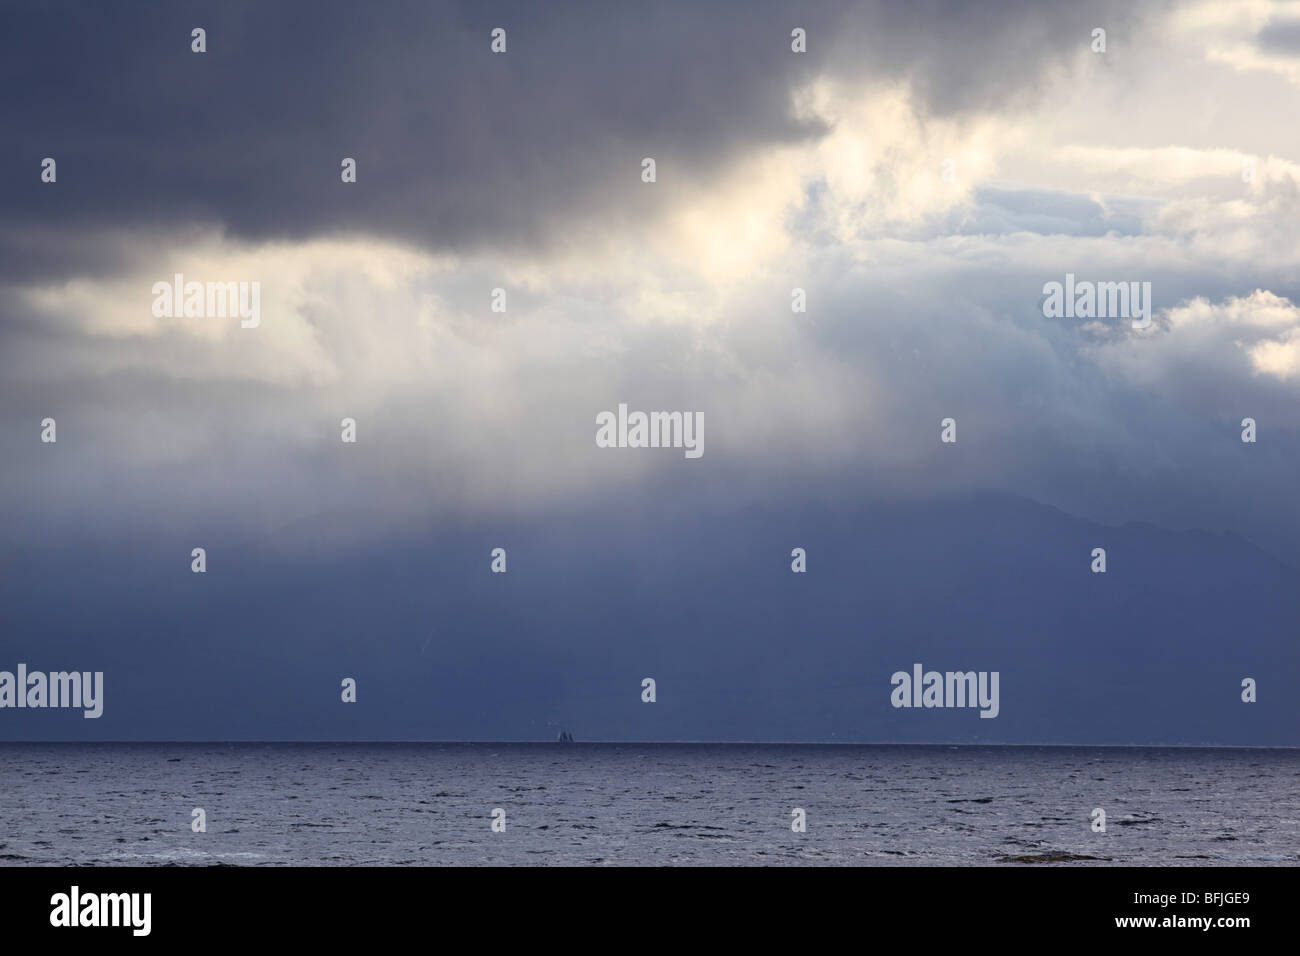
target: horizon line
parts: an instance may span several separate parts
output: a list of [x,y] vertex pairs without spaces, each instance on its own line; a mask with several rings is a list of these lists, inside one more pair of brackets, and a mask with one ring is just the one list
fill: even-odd
[[[988,747],[1029,748],[1153,749],[1295,750],[1300,750],[1300,745],[1149,743],[1054,743],[845,741],[810,740],[806,741],[755,740],[646,740],[590,739],[569,741],[569,743],[631,746],[644,745],[753,746],[907,747],[938,747],[961,748]],[[157,739],[83,740],[71,739],[47,740],[0,740],[0,745],[33,745],[52,744],[117,745],[125,744],[246,745],[310,744],[339,745],[413,744],[464,745],[555,745],[555,740],[517,739],[513,740],[412,738],[408,739],[283,739]]]

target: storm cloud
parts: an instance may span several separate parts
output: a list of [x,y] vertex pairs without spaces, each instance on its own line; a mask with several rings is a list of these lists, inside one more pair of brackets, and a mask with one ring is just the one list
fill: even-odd
[[[804,734],[817,731],[810,704],[835,655],[887,667],[857,645],[852,534],[880,532],[894,551],[929,541],[936,575],[966,597],[978,550],[945,560],[944,529],[998,543],[1001,569],[1044,563],[1056,528],[1085,559],[1093,539],[1111,534],[1164,566],[1165,612],[1230,626],[1231,615],[1197,603],[1253,576],[1265,582],[1249,666],[1295,667],[1277,640],[1300,555],[1300,421],[1300,133],[1291,122],[1300,88],[1279,56],[1292,31],[1282,7],[1097,3],[755,3],[703,4],[9,4],[0,15],[0,119],[8,139],[0,158],[0,485],[13,651],[36,654],[44,620],[57,645],[109,657],[84,667],[140,667],[135,681],[208,662],[224,635],[247,652],[264,646],[274,674],[309,651],[302,632],[328,632],[312,680],[364,659],[374,679],[443,653],[483,688],[493,687],[492,655],[474,650],[488,548],[526,541],[510,580],[559,557],[482,626],[510,633],[512,694],[540,673],[605,679],[584,664],[633,605],[644,622],[613,656],[633,671],[656,626],[674,631],[657,662],[698,684],[746,654],[742,640],[703,637],[689,621],[749,621],[760,645],[743,680],[768,681],[785,645],[740,584],[769,566],[739,542],[765,549],[783,575],[802,528],[841,555],[819,594],[827,658],[784,686]],[[597,447],[596,415],[620,405],[703,414],[705,454]],[[1070,274],[1092,282],[1150,282],[1153,320],[1046,318],[1043,287]],[[155,313],[153,287],[179,274],[192,281],[261,283],[261,322]],[[1047,628],[1061,607],[1087,608],[1050,576],[990,593]],[[689,737],[724,716],[731,733],[778,737],[757,699],[730,713],[697,704],[671,731]],[[955,650],[959,602],[910,622],[902,597],[886,614],[896,645],[927,630]],[[469,724],[454,693],[443,705],[450,728],[421,735],[505,735],[527,706]],[[1030,646],[1025,621],[984,611],[970,647]],[[71,588],[114,624],[111,654],[56,597]],[[1025,681],[1076,664],[1086,632],[1070,629],[1057,650],[1022,666]],[[159,628],[184,629],[195,600],[204,606],[203,650],[165,649]],[[1142,592],[1132,578],[1107,626],[1140,641]],[[923,606],[924,561],[895,577],[872,555],[889,588]],[[215,594],[190,593],[189,549],[208,547]],[[781,590],[766,616],[797,628],[798,593]],[[269,722],[186,722],[187,734],[272,726]],[[886,732],[886,723],[853,724],[848,696],[835,713],[860,736]],[[1179,735],[1134,703],[1150,741]],[[351,658],[344,620],[375,645]],[[528,705],[563,710],[565,690],[553,688]],[[1187,548],[1210,550],[1200,571],[1174,557]],[[711,565],[710,542],[724,540],[731,565]],[[600,592],[581,613],[566,608],[587,586]],[[643,732],[602,710],[612,735]],[[207,53],[190,52],[191,28],[206,29]],[[489,50],[492,28],[507,29],[507,53]],[[791,52],[793,28],[807,30],[808,53]],[[357,182],[340,181],[342,158],[357,160]],[[39,441],[45,418],[57,419],[58,442]],[[957,420],[957,443],[939,441],[945,418]],[[41,181],[43,158],[57,159],[57,182]],[[342,420],[356,421],[357,443],[340,442]],[[1258,442],[1241,442],[1244,418],[1257,422]],[[656,159],[657,180],[642,182],[642,158]],[[654,592],[682,602],[655,612]],[[461,594],[410,598],[421,587]]]

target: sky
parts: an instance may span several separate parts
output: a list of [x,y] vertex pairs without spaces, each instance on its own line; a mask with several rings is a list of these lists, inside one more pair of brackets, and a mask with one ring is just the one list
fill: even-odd
[[[551,739],[562,724],[578,738],[1300,744],[1296,618],[1300,573],[1300,126],[1300,3],[393,3],[49,4],[0,6],[0,448],[0,669],[104,671],[105,715],[0,709],[0,739]],[[890,677],[916,663],[1002,673],[1000,716],[892,708]],[[702,415],[704,452],[598,446],[597,415],[620,407]],[[1044,315],[1045,285],[1078,281],[1150,283],[1151,323]],[[154,283],[259,282],[260,320],[157,315]],[[1242,678],[1262,678],[1257,703],[1240,701]],[[1091,571],[1093,547],[1107,547],[1106,574]],[[340,700],[342,678],[358,680],[357,702]]]

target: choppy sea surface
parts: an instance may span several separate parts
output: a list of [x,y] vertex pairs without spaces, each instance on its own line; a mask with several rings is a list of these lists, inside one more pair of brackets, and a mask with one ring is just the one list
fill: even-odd
[[[0,865],[976,865],[1293,865],[1300,862],[1300,750],[697,744],[475,744],[0,744]],[[1094,807],[1106,811],[1105,833],[1090,828]],[[791,830],[795,807],[806,813],[806,833]],[[193,809],[205,811],[207,832],[193,832]],[[495,808],[505,811],[505,832],[491,830]]]

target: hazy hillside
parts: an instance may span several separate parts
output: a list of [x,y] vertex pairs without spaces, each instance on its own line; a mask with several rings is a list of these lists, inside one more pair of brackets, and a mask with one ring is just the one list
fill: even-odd
[[[333,542],[334,517],[299,522],[260,542],[212,542],[206,576],[189,572],[188,541],[32,553],[9,567],[3,596],[7,655],[0,668],[105,670],[105,712],[98,721],[65,711],[5,711],[0,739],[321,738],[547,739],[562,722],[580,739],[684,739],[1300,745],[1300,575],[1237,537],[1141,526],[1099,527],[1029,501],[978,496],[939,504],[842,509],[828,506],[776,517],[741,512],[665,522],[651,508],[598,505],[582,515],[555,515],[526,526],[409,530],[400,546],[374,551]],[[916,662],[937,670],[999,671],[1000,716],[982,720],[975,709],[893,709],[889,675]],[[489,551],[507,547],[508,573],[489,573]],[[358,680],[358,704],[339,702],[341,678]],[[808,573],[790,573],[790,550],[808,549]],[[1258,680],[1258,704],[1240,702],[1241,678]],[[1107,549],[1108,573],[1089,572],[1093,547]],[[657,680],[657,703],[639,700],[643,676]]]

